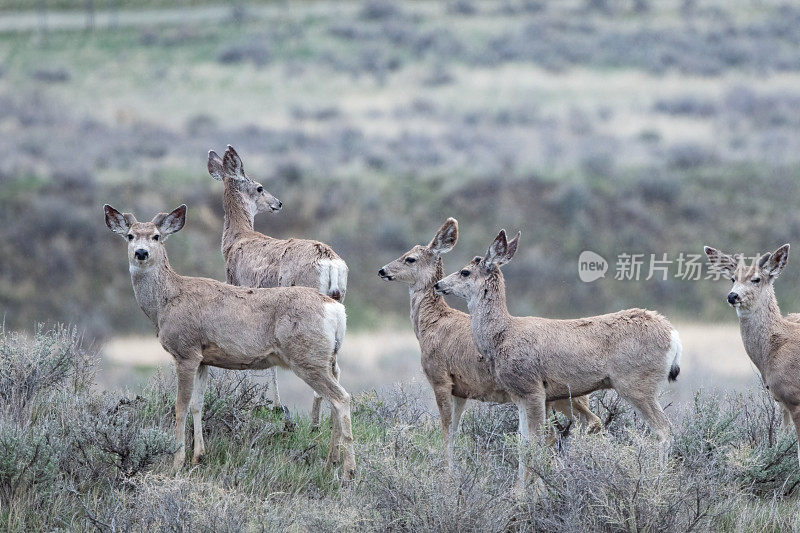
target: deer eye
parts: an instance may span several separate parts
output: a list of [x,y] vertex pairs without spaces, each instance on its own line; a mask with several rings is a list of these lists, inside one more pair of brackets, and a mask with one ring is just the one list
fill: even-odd
[[416,259],[412,257],[407,257],[405,260],[405,262],[410,264],[416,262]]
[[463,270],[461,270],[460,275],[463,277],[467,277],[469,276],[471,272],[469,270],[465,269]]
[[154,241],[158,241],[160,236],[159,234],[154,234],[152,238]]
[[256,190],[257,190],[258,193],[263,193],[263,186],[258,186]]
[[127,237],[129,241],[132,241],[134,238],[133,234],[128,234]]
[[735,283],[736,281],[734,277],[731,277],[730,280],[731,282]]
[[761,280],[761,278],[754,278],[750,280],[752,281],[751,282],[755,284],[759,283]]

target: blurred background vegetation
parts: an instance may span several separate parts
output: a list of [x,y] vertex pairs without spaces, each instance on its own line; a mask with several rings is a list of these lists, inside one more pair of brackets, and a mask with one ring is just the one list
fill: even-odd
[[[106,202],[146,220],[185,201],[189,207],[187,227],[166,245],[177,272],[225,279],[219,244],[222,226],[221,186],[205,172],[206,151],[235,145],[250,173],[285,203],[282,213],[258,217],[256,228],[272,236],[316,238],[330,243],[351,266],[347,302],[350,330],[397,324],[407,329],[407,296],[403,286],[382,284],[374,272],[414,244],[427,242],[446,216],[461,221],[461,242],[445,261],[448,272],[484,250],[500,227],[524,231],[519,255],[506,269],[512,313],[574,317],[632,306],[657,308],[678,321],[735,318],[724,303],[725,285],[701,282],[670,280],[579,282],[576,257],[588,248],[614,262],[618,253],[701,253],[703,244],[754,255],[800,236],[800,172],[800,7],[767,0],[713,1],[584,0],[549,2],[525,0],[421,2],[265,2],[219,6],[200,1],[0,0],[0,306],[8,329],[29,328],[41,320],[75,323],[92,339],[152,330],[132,297],[123,243],[104,227],[100,206]],[[778,287],[779,298],[789,311],[800,294],[800,265],[791,262]]]

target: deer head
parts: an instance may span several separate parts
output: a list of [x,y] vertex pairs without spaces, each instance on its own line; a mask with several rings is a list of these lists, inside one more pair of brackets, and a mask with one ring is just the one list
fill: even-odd
[[477,256],[459,271],[452,274],[437,282],[434,286],[434,290],[439,294],[452,294],[468,301],[483,294],[488,285],[493,283],[494,278],[498,276],[500,266],[511,260],[516,252],[521,232],[509,241],[506,236],[506,230],[502,229],[489,247],[484,257]]
[[710,247],[706,246],[704,250],[713,268],[721,272],[732,282],[732,286],[727,296],[728,303],[738,311],[749,310],[766,305],[774,296],[773,283],[782,271],[788,261],[790,245],[786,244],[771,253],[767,253],[756,259],[748,266],[740,255],[732,256]]
[[282,202],[272,195],[259,183],[250,178],[245,172],[241,158],[231,145],[228,145],[222,159],[214,150],[209,151],[207,167],[210,175],[216,180],[228,183],[238,192],[245,207],[252,217],[261,212],[279,212],[282,207]]
[[186,205],[181,205],[170,213],[159,213],[149,222],[138,222],[132,213],[121,213],[106,203],[104,207],[105,221],[108,228],[128,241],[128,257],[131,270],[144,270],[163,263],[166,257],[164,242],[168,236],[178,231],[184,226],[187,209]]
[[442,254],[451,251],[458,240],[458,221],[453,218],[448,218],[434,236],[429,245],[416,245],[397,259],[386,265],[377,272],[382,279],[389,281],[397,280],[412,285],[419,280],[430,279],[436,272],[438,260]]

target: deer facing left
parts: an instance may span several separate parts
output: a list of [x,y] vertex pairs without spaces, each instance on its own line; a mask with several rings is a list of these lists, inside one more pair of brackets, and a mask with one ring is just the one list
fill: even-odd
[[[317,288],[321,292],[343,303],[346,291],[348,268],[345,262],[326,244],[318,241],[305,239],[281,239],[272,237],[254,230],[254,217],[261,212],[278,213],[284,204],[246,173],[240,156],[232,146],[228,145],[222,157],[212,150],[208,154],[207,168],[211,177],[224,183],[223,199],[224,221],[221,250],[225,261],[227,282],[234,285],[253,287],[304,286]],[[311,415],[313,426],[319,426],[321,398],[315,394]],[[277,379],[274,368],[270,372],[274,406],[280,407]]]
[[185,427],[187,408],[191,408],[194,424],[194,445],[193,462],[199,462],[205,451],[202,430],[202,411],[209,366],[231,369],[263,369],[280,366],[291,370],[331,404],[333,427],[328,461],[333,464],[343,458],[344,478],[354,476],[355,466],[350,413],[350,396],[338,382],[339,369],[336,360],[346,329],[345,309],[341,303],[309,287],[249,288],[232,286],[211,279],[178,275],[170,266],[164,244],[167,238],[185,225],[186,206],[182,205],[169,213],[160,213],[149,222],[140,222],[130,213],[121,213],[109,205],[104,205],[105,221],[109,229],[127,240],[129,269],[136,300],[155,327],[161,345],[174,359],[177,375],[176,418],[176,441],[180,447],[175,454],[173,466],[179,469],[185,458]]

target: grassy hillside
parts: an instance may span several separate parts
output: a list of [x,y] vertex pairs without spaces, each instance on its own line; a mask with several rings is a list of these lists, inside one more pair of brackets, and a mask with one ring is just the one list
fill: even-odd
[[3,332],[0,342],[0,527],[9,531],[66,529],[112,531],[144,530],[231,531],[251,530],[328,531],[568,531],[786,531],[800,528],[797,511],[798,473],[795,436],[779,427],[780,415],[765,391],[719,399],[699,393],[693,404],[666,408],[675,433],[666,461],[638,418],[613,394],[594,395],[591,405],[608,427],[601,435],[588,435],[562,418],[554,421],[563,437],[554,448],[531,445],[529,459],[548,489],[538,500],[532,491],[517,500],[510,495],[517,464],[516,414],[509,406],[474,406],[466,413],[457,445],[458,468],[452,475],[445,472],[437,419],[427,412],[419,395],[430,392],[404,387],[355,397],[352,414],[359,473],[356,481],[342,487],[335,469],[325,467],[329,429],[311,432],[307,418],[294,418],[295,428],[289,432],[268,404],[266,390],[243,372],[214,372],[205,399],[204,423],[207,453],[206,461],[173,474],[167,470],[174,447],[172,440],[174,383],[162,374],[137,396],[118,392],[98,394],[92,386],[96,355],[82,346],[73,329],[40,330],[32,336]]
[[[27,327],[39,320],[76,321],[93,335],[150,330],[132,297],[122,243],[103,227],[100,207],[106,202],[145,218],[184,202],[190,206],[186,229],[167,243],[172,263],[181,273],[224,277],[220,255],[221,189],[205,172],[205,152],[233,144],[243,156],[246,168],[285,203],[281,214],[260,216],[256,227],[272,235],[319,238],[332,244],[352,267],[347,301],[351,327],[373,327],[407,314],[405,290],[380,283],[374,271],[416,243],[425,242],[448,215],[461,219],[461,242],[445,262],[449,271],[484,250],[500,227],[524,231],[519,254],[507,268],[512,312],[572,316],[634,306],[654,307],[687,320],[733,317],[724,304],[725,284],[677,280],[674,263],[668,280],[614,281],[617,254],[701,253],[703,244],[754,254],[800,236],[800,216],[795,208],[800,166],[800,61],[797,7],[769,2],[388,2],[372,0],[362,3],[289,3],[282,7],[253,4],[208,21],[188,6],[184,23],[154,12],[144,21],[121,9],[117,26],[98,25],[94,31],[60,29],[57,15],[48,19],[47,31],[0,31],[0,252],[0,307],[11,327]],[[582,250],[596,251],[611,263],[607,278],[588,285],[577,279],[577,258]],[[800,269],[791,260],[777,291],[788,311],[800,295]]]

